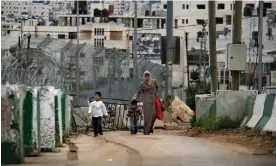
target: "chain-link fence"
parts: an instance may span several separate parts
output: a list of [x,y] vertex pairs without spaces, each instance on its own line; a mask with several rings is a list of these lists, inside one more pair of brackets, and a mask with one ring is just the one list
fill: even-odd
[[[61,39],[55,39],[48,37],[30,37],[28,42],[28,34],[19,42],[8,50],[2,50],[2,52],[8,52],[1,62],[2,66],[2,76],[1,78],[2,84],[23,84],[27,86],[52,86],[66,90],[68,94],[74,92],[76,81],[80,81],[80,89],[81,91],[80,106],[87,106],[87,99],[92,96],[94,96],[94,91],[100,91],[104,98],[108,98],[126,100],[131,100],[134,93],[139,88],[137,87],[142,80],[143,74],[146,70],[151,72],[153,78],[159,82],[161,92],[164,86],[163,86],[165,74],[165,67],[159,64],[153,63],[146,57],[138,57],[137,62],[137,83],[133,84],[133,62],[132,57],[128,56],[124,50],[117,49],[95,48],[93,45],[87,44],[81,41],[79,47],[73,41]],[[76,61],[75,56],[77,47],[79,49],[80,65],[80,80],[76,80],[75,74],[76,68]]]
[[120,50],[114,49],[101,49],[97,54],[93,56],[93,65],[86,69],[94,72],[93,77],[92,77],[82,84],[81,88],[82,90],[81,95],[81,101],[86,101],[86,102],[81,102],[81,106],[87,106],[87,101],[90,96],[94,96],[95,91],[99,91],[102,93],[102,97],[106,99],[117,99],[118,101],[131,100],[134,94],[138,89],[137,85],[142,81],[143,73],[147,70],[151,72],[153,78],[159,82],[161,92],[163,89],[165,67],[159,64],[153,63],[145,58],[139,57],[137,60],[137,82],[138,83],[134,84],[133,79],[133,62],[132,57],[129,57],[126,52]]

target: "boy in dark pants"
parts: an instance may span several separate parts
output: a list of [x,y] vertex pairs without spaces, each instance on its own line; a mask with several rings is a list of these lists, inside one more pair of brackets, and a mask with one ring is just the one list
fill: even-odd
[[130,118],[130,127],[131,135],[132,135],[136,134],[140,126],[140,120],[139,118],[140,116],[142,121],[143,119],[142,113],[141,111],[137,106],[137,102],[138,101],[134,100],[131,102],[131,106],[128,112],[126,120],[128,121],[128,118]]
[[89,107],[88,115],[91,116],[92,116],[92,120],[94,133],[94,137],[96,137],[99,135],[97,134],[103,135],[102,127],[101,125],[102,121],[102,117],[108,115],[106,109],[105,105],[104,104],[101,100],[101,94],[100,92],[96,92],[95,95],[95,101],[92,102]]

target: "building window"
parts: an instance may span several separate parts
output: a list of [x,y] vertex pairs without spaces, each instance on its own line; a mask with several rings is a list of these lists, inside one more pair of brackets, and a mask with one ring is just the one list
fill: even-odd
[[223,17],[216,17],[216,24],[223,24]]
[[76,39],[77,35],[76,32],[69,32],[69,39]]
[[189,9],[189,5],[186,5],[186,9]]
[[201,9],[199,10],[205,9],[205,5],[203,4],[199,4],[198,6],[197,4],[197,9]]
[[185,19],[182,19],[182,24],[185,24]]
[[65,34],[58,34],[58,39],[65,39]]
[[225,4],[221,3],[222,4],[218,4],[217,9],[220,10],[224,10],[225,8]]
[[185,4],[183,4],[182,7],[182,9],[185,9]]
[[230,10],[233,10],[233,4],[230,5]]
[[226,15],[226,25],[231,25],[232,21],[232,16],[230,15]]
[[104,36],[104,28],[95,28],[95,30],[94,35],[97,36]]
[[104,47],[104,39],[100,38],[95,38],[94,41],[94,49],[97,49],[99,47]]
[[186,19],[186,24],[188,24],[188,19]]
[[267,9],[271,9],[272,7],[272,3],[265,3],[264,2],[263,7]]
[[203,19],[197,19],[196,21],[198,25],[201,25],[205,23],[205,20]]
[[244,6],[248,6],[254,9],[255,8],[255,4],[247,4]]

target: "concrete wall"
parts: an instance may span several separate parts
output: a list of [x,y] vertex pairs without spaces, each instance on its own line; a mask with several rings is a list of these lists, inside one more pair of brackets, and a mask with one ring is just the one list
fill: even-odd
[[246,125],[248,127],[262,131],[267,132],[272,132],[276,133],[276,105],[275,94],[261,94],[257,96],[255,103],[253,114],[250,119]]
[[196,105],[196,120],[198,121],[202,116],[210,111],[210,108],[212,104],[216,98],[210,94],[204,94],[200,95],[196,95],[195,99]]
[[227,116],[231,118],[232,119],[240,119],[244,118],[246,111],[246,103],[248,95],[253,97],[257,95],[257,91],[243,91],[219,90],[218,92],[217,90],[216,103],[216,117],[225,117]]
[[213,128],[235,127],[244,126],[250,118],[253,111],[254,103],[257,93],[257,91],[236,91],[218,90],[216,96],[204,95],[196,95],[196,118],[197,124],[204,128],[215,129]]
[[41,102],[40,104],[41,110],[41,148],[51,148],[55,147],[55,128],[54,103],[54,97],[55,95],[53,87],[44,87],[39,90],[41,90],[41,94],[40,98]]
[[24,151],[23,128],[23,102],[26,94],[27,88],[23,86],[1,85],[1,149],[2,153],[1,154],[1,164],[21,164],[24,160]]
[[38,93],[38,89],[36,88],[28,88],[28,90],[24,100],[23,111],[23,127],[24,133],[23,131],[24,139],[24,145],[25,155],[29,156],[34,155],[39,155],[40,153],[40,103]]
[[[1,164],[21,164],[24,160],[24,156],[36,156],[40,154],[41,148],[50,149],[54,147],[63,143],[63,133],[68,136],[71,125],[71,112],[71,97],[66,95],[63,91],[54,89],[54,87],[29,87],[18,85],[2,85],[1,88],[1,141],[1,151],[2,149],[1,158]],[[60,96],[63,96],[65,102],[61,105],[62,101]],[[59,100],[55,101],[55,95]]]

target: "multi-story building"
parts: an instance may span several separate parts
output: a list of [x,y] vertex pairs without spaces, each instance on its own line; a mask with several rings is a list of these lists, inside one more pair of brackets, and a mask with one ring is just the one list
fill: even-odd
[[34,3],[26,1],[1,1],[1,15],[4,16],[14,16],[21,17],[23,13],[24,14],[28,14],[30,16],[40,17],[47,18],[48,20],[49,14],[50,10],[51,12],[51,7],[42,3]]
[[52,0],[45,3],[47,4],[54,10],[70,10],[74,8],[74,0],[61,0],[63,1],[56,0]]
[[[107,48],[111,48],[128,49],[132,53],[132,35],[134,28],[134,16],[130,13],[133,13],[133,3],[129,2],[124,4],[124,8],[122,3],[116,2],[112,3],[114,11],[105,21],[101,21],[102,18],[96,16],[93,11],[98,10],[110,9],[110,4],[100,3],[94,3],[87,6],[88,14],[80,14],[81,25],[80,28],[80,39],[95,46],[103,46]],[[184,37],[185,32],[189,32],[188,49],[189,49],[188,62],[191,66],[190,69],[196,69],[199,59],[201,43],[198,37],[203,27],[202,22],[207,22],[206,31],[208,35],[208,1],[191,1],[173,1],[173,14],[174,18],[173,23],[174,30],[173,31],[174,36],[179,36]],[[225,49],[227,44],[231,42],[232,20],[233,6],[231,1],[216,1],[216,18],[217,44],[218,54],[217,59],[219,68],[224,68],[226,64],[226,57]],[[138,15],[138,29],[139,33],[154,33],[162,36],[166,36],[166,19],[167,1],[155,2],[148,8],[145,7]],[[77,29],[76,24],[76,14],[62,14],[58,16],[59,18],[59,26],[23,26],[23,33],[31,33],[40,36],[50,36],[54,38],[65,39],[76,39],[76,33]],[[269,54],[275,50],[276,44],[275,40],[268,40],[268,37],[265,35],[268,30],[268,27],[272,27],[272,33],[275,37],[276,29],[266,23],[269,17],[264,17],[264,34],[263,39],[264,45],[264,54],[263,61],[267,74],[270,71],[269,66],[274,57]],[[252,33],[258,31],[258,19],[256,18],[243,18],[242,23],[242,42],[245,42],[252,51]],[[268,9],[268,13],[276,9],[276,1],[265,1],[264,6]],[[257,2],[253,1],[244,1],[242,6],[257,6]],[[254,55],[250,52],[246,62],[250,63],[253,62]],[[142,3],[138,2],[139,9],[147,2]],[[271,25],[276,25],[276,19],[272,19]],[[207,34],[206,50],[208,51],[209,47]],[[207,60],[207,67],[209,61]],[[121,10],[118,14],[119,9]]]

